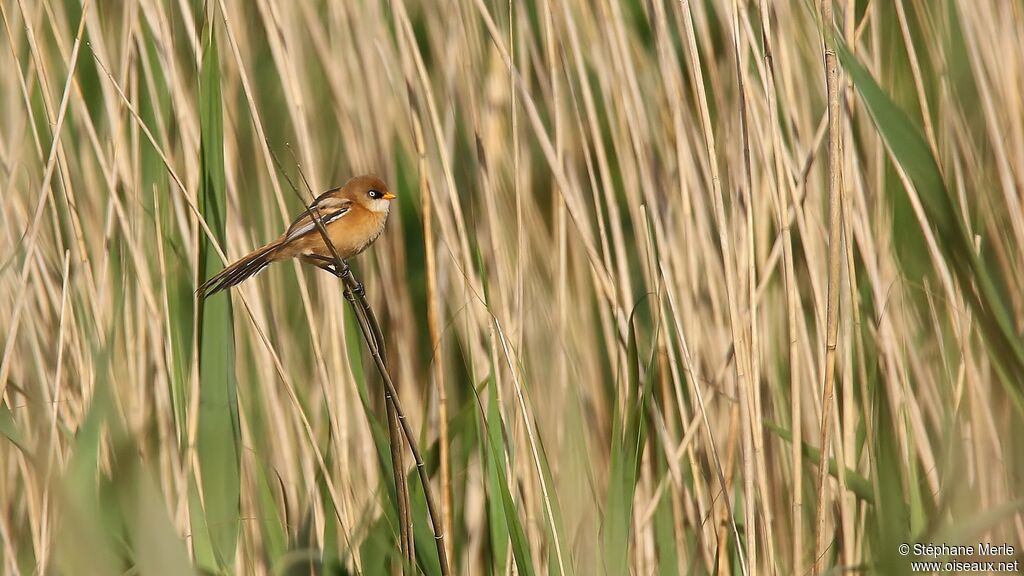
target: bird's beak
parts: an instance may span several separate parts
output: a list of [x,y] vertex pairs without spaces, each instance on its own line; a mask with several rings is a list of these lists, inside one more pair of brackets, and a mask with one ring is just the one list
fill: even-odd
[[394,194],[390,192],[385,192],[382,198],[386,200],[391,200],[397,198],[397,195]]

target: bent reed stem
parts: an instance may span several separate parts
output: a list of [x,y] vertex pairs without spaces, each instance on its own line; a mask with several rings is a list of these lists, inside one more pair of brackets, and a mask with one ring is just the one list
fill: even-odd
[[385,384],[388,399],[394,410],[413,456],[422,485],[431,522],[442,575],[446,576],[450,575],[444,539],[444,530],[430,483],[430,479],[414,433],[404,414],[398,394],[381,354],[382,333],[372,309],[366,299],[362,284],[356,280],[347,264],[341,259],[341,268],[337,275],[345,284],[345,296],[355,312],[368,347]]

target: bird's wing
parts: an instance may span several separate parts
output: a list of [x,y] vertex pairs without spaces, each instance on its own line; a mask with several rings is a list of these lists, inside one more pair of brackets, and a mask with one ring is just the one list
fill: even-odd
[[285,235],[285,242],[291,241],[316,229],[316,224],[310,212],[314,209],[319,210],[320,220],[325,227],[329,224],[339,219],[349,212],[352,204],[351,200],[334,197],[328,197],[326,193],[316,199],[309,209],[301,214],[289,227]]

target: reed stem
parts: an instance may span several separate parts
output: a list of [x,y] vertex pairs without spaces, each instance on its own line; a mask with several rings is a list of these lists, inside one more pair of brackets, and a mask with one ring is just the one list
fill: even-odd
[[430,483],[430,479],[414,433],[405,416],[398,394],[381,353],[382,334],[372,309],[366,299],[362,284],[356,280],[347,264],[343,260],[341,268],[337,275],[345,283],[345,297],[350,303],[356,315],[365,340],[386,387],[386,393],[390,406],[396,415],[413,456],[423,487],[429,515],[432,525],[442,576],[450,575],[445,545],[443,525]]

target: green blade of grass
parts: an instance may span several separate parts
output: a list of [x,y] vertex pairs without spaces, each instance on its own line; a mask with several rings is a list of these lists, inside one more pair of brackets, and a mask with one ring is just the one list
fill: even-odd
[[[441,568],[427,508],[425,493],[418,474],[405,477],[409,490],[410,513],[413,521],[413,535],[416,554],[415,560],[420,572],[426,576],[441,576]],[[402,559],[396,557],[396,561]]]
[[[273,565],[287,552],[287,537],[285,533],[285,524],[280,515],[273,493],[271,482],[276,477],[269,465],[263,464],[258,467],[257,476],[257,504],[260,511],[260,522],[262,533],[264,552],[269,565]],[[328,515],[327,519],[333,520],[333,516]]]
[[606,574],[625,574],[629,572],[629,546],[632,522],[633,502],[646,435],[645,418],[646,404],[653,378],[648,364],[647,378],[642,381],[640,366],[640,359],[634,319],[631,314],[629,326],[627,360],[628,385],[626,407],[627,412],[624,427],[620,425],[618,416],[614,419],[611,452],[611,467],[606,515],[603,523],[605,566]]
[[[357,527],[366,534],[359,544],[361,566],[365,574],[390,573],[390,564],[401,561],[401,555],[396,544],[397,521],[392,505],[366,527]],[[362,518],[372,518],[371,510],[365,510]],[[325,561],[325,566],[329,565]]]
[[143,466],[135,465],[131,471],[125,474],[128,486],[118,491],[122,512],[127,515],[126,522],[131,538],[134,558],[141,574],[156,576],[186,576],[194,573],[190,563],[185,545],[168,518],[161,495],[149,471]]
[[216,573],[218,569],[218,562],[208,525],[206,512],[202,505],[196,480],[193,476],[189,482],[189,487],[187,496],[188,501],[191,535],[192,551],[195,564],[206,572]]
[[[239,438],[240,432],[234,366],[234,347],[231,302],[226,294],[203,302],[199,319],[200,344],[199,348],[200,400],[197,446],[202,482],[207,527],[219,567],[230,568],[233,564],[238,533],[240,481]],[[205,37],[200,84],[201,180],[199,195],[199,209],[218,241],[225,245],[226,207],[222,104],[219,59],[216,37],[213,30],[214,18],[208,21],[209,30]],[[210,240],[202,236],[199,268],[204,278],[211,276],[220,269]]]
[[[508,468],[505,457],[505,448],[508,444],[505,437],[497,393],[497,382],[492,372],[486,381],[488,393],[488,403],[483,423],[487,438],[482,441],[488,478],[487,496],[493,550],[492,563],[497,571],[504,570],[505,557],[510,544],[518,573],[525,575],[535,574],[530,544],[518,513],[518,508],[512,495],[513,487],[509,485]],[[476,260],[483,279],[484,301],[489,306],[493,302],[482,252],[476,251]],[[484,412],[478,391],[474,389],[475,399],[480,410]],[[509,449],[509,467],[515,455]],[[557,573],[557,565],[553,570],[549,568],[549,573]]]
[[[160,272],[166,297],[166,331],[169,342],[170,360],[168,384],[180,450],[187,446],[187,406],[192,357],[194,301],[190,264],[184,250],[189,238],[182,238],[175,221],[168,172],[156,147],[148,139],[141,141],[139,152],[143,190],[152,193],[146,209],[152,209],[154,224],[160,236],[154,240],[160,243],[158,249],[163,255],[163,268]],[[149,27],[145,27],[141,37],[149,57],[150,66],[155,76],[152,92],[140,100],[140,115],[146,126],[158,126],[158,113],[164,118],[171,113],[171,97],[167,79],[163,76],[159,58],[160,50]]]
[[0,401],[0,433],[21,450],[27,454],[30,452],[28,447],[24,442],[22,436],[14,419],[13,414],[6,404]]
[[[488,508],[490,512],[491,534],[493,550],[492,565],[499,570],[503,569],[507,549],[510,544],[518,573],[527,576],[535,573],[530,547],[509,485],[503,450],[504,443],[495,382],[492,378],[488,383],[488,402],[486,418],[482,418],[487,440],[481,443],[485,452],[488,481]],[[480,405],[481,412],[485,409]]]
[[927,535],[916,541],[924,541],[975,544],[983,534],[1024,511],[1024,499],[1017,499],[1003,504],[998,504],[987,510],[981,511],[975,516],[952,523],[947,523],[933,535]]
[[1012,314],[1007,308],[996,281],[985,262],[974,249],[974,243],[955,204],[946,187],[938,164],[919,129],[910,118],[886,93],[840,38],[836,35],[836,51],[842,66],[846,70],[894,159],[903,169],[916,188],[929,223],[934,227],[943,254],[952,264],[952,268],[977,316],[978,324],[990,346],[985,347],[1000,374],[1008,393],[1019,413],[1024,414],[1024,400],[1021,389],[1024,378],[1024,346],[1013,325]]
[[[877,490],[875,500],[877,504],[872,511],[876,529],[870,533],[872,545],[882,573],[900,573],[906,568],[902,557],[898,555],[892,543],[910,541],[911,535],[910,529],[911,513],[907,495],[904,489],[906,471],[903,465],[903,457],[894,426],[877,426],[872,452],[875,457],[871,459],[873,467],[872,474],[875,481],[874,489]],[[883,391],[877,394],[878,422],[893,422],[893,417],[888,397]]]
[[[672,497],[669,493],[671,489],[667,489],[661,497],[654,514],[654,535],[660,576],[670,576],[677,573],[679,562],[679,551],[676,544],[674,517],[674,513],[672,505]],[[669,473],[668,462],[663,452],[659,450],[657,458],[658,478],[667,477]]]
[[95,351],[97,381],[89,409],[75,437],[71,459],[63,478],[63,520],[60,527],[59,540],[65,544],[58,548],[57,559],[63,573],[90,575],[123,573],[123,560],[111,544],[109,536],[113,528],[104,521],[104,514],[97,496],[99,488],[101,452],[104,429],[112,418],[116,418],[109,378],[109,350],[104,349]]
[[[551,490],[546,504],[550,506],[550,517],[545,524],[547,531],[549,548],[554,550],[556,545],[562,550],[571,550],[570,544],[565,539],[566,532],[558,490]],[[576,573],[571,558],[566,560],[563,567],[558,561],[556,554],[550,554],[548,572],[549,576],[572,576]],[[543,443],[538,445],[540,468],[539,472],[542,476],[546,486],[556,486],[554,477],[550,467],[546,449]]]
[[[845,471],[845,480],[848,489],[854,493],[857,497],[872,504],[875,500],[871,482],[855,471],[848,468]],[[820,449],[805,442],[801,442],[801,450],[810,465],[820,465]],[[775,435],[787,442],[792,442],[790,431],[772,423],[765,421],[765,427]],[[830,475],[838,480],[839,468],[835,458],[829,458],[828,469]]]
[[[166,302],[166,325],[164,329],[167,335],[169,351],[167,382],[179,447],[182,451],[187,442],[188,379],[190,370],[195,300],[191,283],[191,270],[184,249],[187,238],[182,238],[175,222],[169,174],[156,144],[146,138],[139,141],[138,159],[143,208],[152,218],[158,234],[154,246],[147,246],[149,256],[164,261],[159,277],[162,281]],[[160,57],[161,49],[150,26],[142,26],[139,33],[139,58],[145,57],[154,77],[152,84],[143,81],[139,86],[143,96],[138,97],[138,112],[143,126],[157,127],[171,112],[171,92]],[[168,143],[158,138],[159,146],[166,147]],[[101,98],[97,97],[96,107],[101,106]],[[163,136],[157,131],[156,138]]]
[[499,484],[504,482],[504,460],[492,457],[493,448],[489,448],[495,439],[500,439],[500,415],[496,398],[494,381],[492,377],[487,383],[488,397],[487,418],[484,424],[487,440],[483,442],[481,448],[487,452],[484,461],[486,468],[489,495],[487,499],[488,507],[488,518],[490,531],[491,559],[491,569],[495,572],[503,571],[510,538],[510,521],[506,516],[504,498],[494,496],[501,494],[501,488]]

